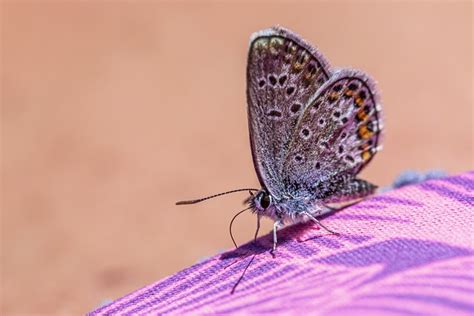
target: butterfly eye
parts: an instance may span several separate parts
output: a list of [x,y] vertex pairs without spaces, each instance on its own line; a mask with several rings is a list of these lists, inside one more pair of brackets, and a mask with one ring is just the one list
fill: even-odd
[[265,193],[264,192],[260,200],[260,204],[263,209],[265,209],[269,207],[271,203],[271,196],[269,194]]

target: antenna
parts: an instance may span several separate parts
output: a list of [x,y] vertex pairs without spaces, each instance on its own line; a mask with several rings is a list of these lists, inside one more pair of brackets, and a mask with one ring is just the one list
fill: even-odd
[[234,244],[235,248],[239,248],[238,247],[237,243],[236,243],[232,233],[232,226],[234,221],[238,216],[246,211],[250,210],[253,207],[249,207],[245,209],[240,211],[235,215],[234,216],[231,221],[229,225],[229,231],[232,241]]
[[252,192],[253,191],[258,192],[259,190],[257,189],[249,188],[246,188],[242,189],[238,189],[220,193],[205,197],[193,200],[181,201],[176,202],[176,205],[187,205],[194,204],[207,200],[224,195],[233,193],[238,192],[244,191],[248,191]]

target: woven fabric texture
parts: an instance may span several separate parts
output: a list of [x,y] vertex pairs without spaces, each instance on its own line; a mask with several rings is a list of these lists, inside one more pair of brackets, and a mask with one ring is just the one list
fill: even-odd
[[[91,315],[126,314],[265,314],[358,315],[474,315],[474,234],[473,230],[474,208],[474,171],[457,176],[428,181],[381,194],[335,213],[322,220],[324,224],[340,233],[340,235],[329,235],[310,224],[292,226],[280,231],[276,258],[270,254],[272,236],[266,235],[235,250],[220,254],[130,294],[92,312]],[[240,277],[240,282],[232,295],[231,293]]]

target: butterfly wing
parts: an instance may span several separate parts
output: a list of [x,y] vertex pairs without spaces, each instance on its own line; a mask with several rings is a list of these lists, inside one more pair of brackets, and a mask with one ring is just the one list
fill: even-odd
[[249,51],[247,73],[247,97],[250,139],[254,164],[261,185],[277,198],[283,193],[282,178],[282,169],[285,155],[298,120],[307,102],[330,77],[329,65],[325,59],[318,51],[295,34],[278,26],[254,34],[251,39]]
[[374,193],[377,188],[378,187],[364,180],[355,178],[342,183],[342,185],[332,192],[329,192],[326,198],[323,198],[323,204],[333,209],[338,209],[355,203],[359,201],[365,197]]
[[347,69],[343,69],[335,73],[318,91],[313,98],[309,101],[294,130],[290,146],[285,159],[283,181],[288,194],[294,196],[300,194],[306,196],[311,196],[322,200],[338,196],[342,199],[341,193],[346,192],[346,196],[353,195],[358,198],[363,193],[373,192],[374,187],[369,190],[357,190],[363,187],[351,183],[355,181],[355,176],[368,164],[380,148],[380,132],[382,128],[380,108],[374,83],[368,76],[361,72]]

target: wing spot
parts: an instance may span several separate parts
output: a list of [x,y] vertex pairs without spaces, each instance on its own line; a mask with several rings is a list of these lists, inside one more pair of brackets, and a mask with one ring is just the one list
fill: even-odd
[[369,160],[372,156],[372,153],[368,150],[364,151],[363,151],[361,155],[361,158],[365,161]]
[[341,135],[341,139],[345,139],[347,137],[347,133],[345,132],[344,131]]
[[362,98],[358,97],[356,97],[354,101],[354,106],[357,108],[359,108],[363,106],[364,102]]
[[287,76],[286,75],[282,75],[279,79],[279,83],[282,87],[283,86],[287,79]]
[[330,94],[328,98],[329,103],[333,103],[338,100],[339,95],[337,94],[339,93],[333,92],[331,93]]
[[310,138],[311,136],[311,131],[307,128],[303,128],[300,133],[301,137],[306,140]]
[[307,67],[307,71],[305,75],[304,74],[304,79],[305,79],[304,83],[309,85],[312,80],[313,80],[317,73],[317,69],[314,63],[310,63]]
[[321,105],[321,101],[319,100],[317,101],[311,105],[310,109],[310,113],[313,114],[317,112]]
[[339,111],[335,111],[333,114],[334,117],[339,118],[341,114]]
[[271,75],[269,76],[269,80],[271,84],[271,85],[275,86],[275,85],[277,81],[275,77],[276,76]]
[[344,157],[346,158],[345,159],[350,162],[353,163],[355,162],[354,158],[352,156],[348,155]]
[[347,117],[343,117],[341,120],[342,123],[344,124],[348,122],[348,118]]
[[349,84],[347,89],[344,94],[344,96],[347,100],[348,99],[354,96],[355,92],[359,87],[356,83],[353,82]]
[[293,71],[299,73],[303,68],[308,61],[309,59],[309,55],[303,50],[302,50],[296,60],[293,64]]
[[265,84],[266,83],[264,79],[261,79],[258,84],[261,89]]
[[320,162],[316,162],[315,167],[315,168],[319,170],[321,167]]
[[296,154],[294,158],[295,161],[299,163],[302,162],[304,157],[302,155],[298,154]]
[[274,110],[271,110],[267,112],[267,116],[271,118],[272,119],[278,119],[282,117],[282,113],[278,110],[272,109]]
[[294,90],[295,92],[295,87],[288,87],[286,91],[288,96],[292,94],[293,94]]
[[302,107],[301,104],[297,103],[295,103],[290,107],[290,111],[294,114],[295,114],[300,111],[301,107]]
[[321,146],[326,149],[329,150],[329,144],[327,142],[323,141],[322,143],[321,141]]
[[312,75],[314,75],[316,72],[316,66],[312,63],[310,63],[307,68],[308,72]]
[[324,119],[320,118],[322,119],[319,119],[318,124],[321,126],[323,126],[325,123]]
[[360,91],[354,101],[355,103],[355,107],[359,108],[363,106],[364,105],[364,101],[367,97],[367,93],[363,90],[361,91]]
[[358,89],[358,85],[355,83],[353,82],[348,85],[348,90],[354,91]]
[[338,84],[334,86],[333,89],[334,91],[339,92],[342,90],[343,86],[340,84]]
[[364,139],[364,140],[368,139],[373,135],[373,131],[370,130],[368,126],[369,125],[363,125],[359,127],[358,131],[358,135],[360,139]]
[[339,154],[342,154],[344,150],[344,148],[341,144],[338,149]]
[[360,122],[365,121],[368,117],[370,112],[370,108],[368,106],[364,106],[362,109],[357,112],[356,117],[357,121]]

